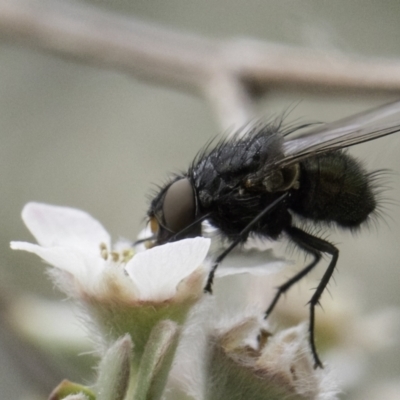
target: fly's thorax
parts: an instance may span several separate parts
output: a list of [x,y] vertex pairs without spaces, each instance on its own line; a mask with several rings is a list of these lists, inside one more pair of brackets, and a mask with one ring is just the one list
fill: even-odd
[[299,214],[314,221],[333,222],[344,228],[357,228],[376,209],[376,199],[373,183],[370,176],[356,159],[341,151],[335,151],[306,159],[300,163],[300,182],[298,190],[292,192],[289,208]]

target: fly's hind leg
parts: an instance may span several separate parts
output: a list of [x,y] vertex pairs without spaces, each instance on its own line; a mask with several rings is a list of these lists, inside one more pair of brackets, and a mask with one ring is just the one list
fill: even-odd
[[270,315],[282,294],[286,292],[293,285],[309,273],[319,262],[321,258],[321,253],[326,253],[332,256],[331,260],[309,303],[310,307],[309,336],[311,350],[314,360],[314,368],[318,367],[323,368],[323,365],[317,353],[315,342],[315,307],[319,302],[320,298],[332,275],[337,262],[339,252],[337,248],[327,241],[309,234],[296,227],[289,227],[284,229],[291,239],[303,250],[313,256],[312,262],[290,279],[278,288],[277,292],[266,312],[266,318]]

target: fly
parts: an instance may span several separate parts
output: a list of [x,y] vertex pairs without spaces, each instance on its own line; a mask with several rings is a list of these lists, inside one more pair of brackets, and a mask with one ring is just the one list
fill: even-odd
[[[376,211],[378,188],[376,181],[380,171],[367,172],[357,160],[342,149],[400,131],[400,122],[388,122],[390,117],[400,113],[400,100],[326,125],[310,126],[284,127],[281,120],[252,127],[246,134],[222,140],[213,147],[208,146],[197,155],[186,173],[174,176],[152,199],[148,215],[155,245],[201,235],[201,222],[207,220],[231,243],[216,259],[209,274],[205,290],[210,293],[216,268],[236,246],[247,241],[250,234],[270,239],[277,240],[284,234],[302,250],[313,257],[311,262],[289,280],[278,287],[275,295],[264,316],[270,315],[281,296],[306,275],[320,262],[323,253],[330,255],[330,262],[310,300],[309,339],[315,367],[324,367],[316,350],[314,331],[315,321],[315,309],[335,269],[339,254],[338,248],[328,241],[310,233],[296,225],[297,218],[310,225],[334,225],[354,231],[360,228]],[[290,134],[302,131],[296,138],[289,139]]]

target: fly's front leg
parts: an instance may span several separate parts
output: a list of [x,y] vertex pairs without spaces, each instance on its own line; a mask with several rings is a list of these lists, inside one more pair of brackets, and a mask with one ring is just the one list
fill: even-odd
[[219,265],[226,256],[242,241],[241,237],[239,235],[238,239],[231,243],[231,245],[222,253],[218,256],[213,265],[208,276],[207,282],[205,287],[204,290],[205,292],[212,293],[212,286],[215,273],[216,270]]
[[239,244],[244,242],[247,237],[249,233],[258,222],[261,219],[270,212],[282,201],[287,197],[288,193],[286,192],[266,206],[264,210],[260,212],[257,216],[247,224],[243,230],[239,233],[237,237],[224,252],[219,255],[216,260],[210,271],[204,291],[212,294],[212,286],[215,273],[218,266],[229,253]]

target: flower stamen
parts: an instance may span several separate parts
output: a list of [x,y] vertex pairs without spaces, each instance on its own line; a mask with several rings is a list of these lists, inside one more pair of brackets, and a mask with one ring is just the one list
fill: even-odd
[[124,264],[128,263],[131,260],[135,253],[133,249],[131,248],[127,248],[123,250],[117,251],[119,250],[109,250],[107,246],[103,241],[99,246],[100,250],[100,254],[102,258],[106,261],[111,261],[115,263],[119,263]]
[[134,254],[134,251],[131,247],[130,249],[126,249],[122,251],[122,262],[125,263],[126,263],[133,258]]
[[109,254],[111,254],[112,259],[114,262],[118,262],[119,260],[120,254],[118,252],[114,251],[113,251]]
[[100,246],[100,251],[101,257],[105,260],[109,259],[108,258],[108,253],[109,255],[108,251],[107,246],[105,243],[101,243]]

